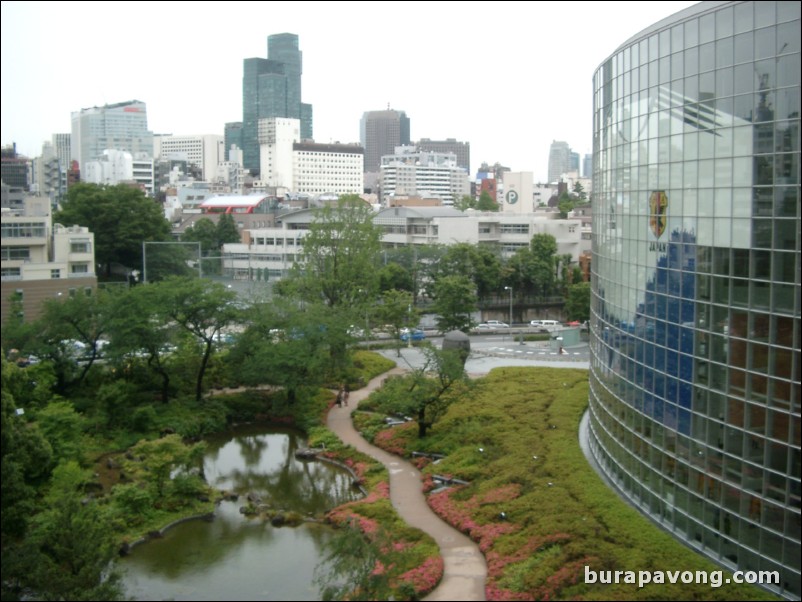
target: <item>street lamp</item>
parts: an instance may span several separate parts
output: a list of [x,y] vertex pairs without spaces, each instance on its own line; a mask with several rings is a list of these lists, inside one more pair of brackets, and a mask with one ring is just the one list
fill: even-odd
[[513,319],[513,287],[509,286],[505,286],[504,289],[509,291],[509,325],[512,329]]

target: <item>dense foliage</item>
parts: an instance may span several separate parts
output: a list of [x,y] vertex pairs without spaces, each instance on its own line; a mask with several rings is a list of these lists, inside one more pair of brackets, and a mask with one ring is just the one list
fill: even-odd
[[[360,429],[389,451],[408,456],[414,451],[444,454],[446,458],[424,467],[428,490],[435,474],[468,481],[470,485],[450,488],[429,495],[429,505],[445,520],[475,539],[488,560],[487,598],[495,600],[596,599],[630,600],[723,600],[775,599],[767,593],[752,586],[730,584],[717,589],[705,584],[648,585],[641,589],[628,584],[584,584],[584,565],[594,570],[719,570],[713,563],[687,548],[618,498],[589,465],[577,441],[578,424],[587,407],[588,391],[587,371],[581,370],[537,368],[499,368],[477,381],[474,394],[451,404],[436,428],[420,439],[413,423],[388,429],[379,425],[381,418],[360,418]],[[374,403],[386,393],[376,392],[368,401]]]

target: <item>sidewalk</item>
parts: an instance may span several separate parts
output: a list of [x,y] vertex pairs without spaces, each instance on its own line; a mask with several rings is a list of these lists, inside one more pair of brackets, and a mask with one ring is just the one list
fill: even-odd
[[413,465],[366,442],[354,429],[351,419],[351,412],[391,374],[400,374],[405,371],[399,367],[371,380],[366,387],[351,392],[348,407],[332,407],[327,418],[327,427],[344,442],[379,461],[387,468],[390,476],[390,496],[392,504],[401,517],[409,524],[431,535],[439,545],[444,564],[444,573],[440,585],[424,600],[439,600],[462,601],[485,600],[485,581],[487,570],[485,560],[478,548],[470,539],[441,520],[429,507],[423,494],[420,473]]

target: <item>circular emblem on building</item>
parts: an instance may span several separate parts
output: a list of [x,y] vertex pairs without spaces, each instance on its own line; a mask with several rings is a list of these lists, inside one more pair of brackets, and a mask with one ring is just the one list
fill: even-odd
[[667,222],[667,214],[668,198],[664,190],[652,191],[649,199],[650,215],[649,225],[652,232],[656,238],[660,238],[665,230]]
[[511,190],[506,193],[505,197],[508,204],[513,205],[517,203],[519,196],[516,190]]

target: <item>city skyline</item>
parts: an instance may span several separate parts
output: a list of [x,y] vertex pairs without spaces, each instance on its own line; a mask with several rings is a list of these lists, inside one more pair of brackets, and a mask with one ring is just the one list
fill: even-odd
[[[266,57],[268,35],[297,33],[303,55],[303,100],[315,106],[315,142],[359,142],[359,121],[364,112],[389,108],[405,111],[411,121],[411,140],[453,138],[471,143],[472,165],[499,162],[517,171],[533,171],[535,181],[546,181],[550,141],[565,140],[582,156],[592,149],[592,74],[600,62],[630,36],[694,2],[641,3],[636,11],[630,3],[570,3],[536,3],[522,12],[519,3],[496,2],[491,11],[458,12],[424,3],[409,3],[407,12],[385,3],[352,5],[361,17],[351,26],[330,27],[350,14],[342,5],[319,4],[312,20],[306,3],[272,4],[254,11],[254,4],[226,4],[227,12],[244,17],[237,27],[221,26],[218,14],[202,3],[193,12],[145,3],[125,14],[126,30],[144,32],[159,23],[148,43],[128,52],[123,45],[120,27],[89,3],[2,2],[2,145],[17,144],[18,152],[34,158],[52,134],[70,131],[70,113],[86,108],[137,99],[147,104],[150,129],[156,134],[223,134],[225,123],[242,120],[243,58]],[[91,35],[75,35],[72,22],[93,26]],[[612,13],[619,20],[600,29],[597,24]],[[488,16],[497,27],[488,32]]]

